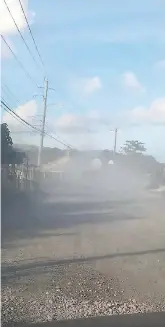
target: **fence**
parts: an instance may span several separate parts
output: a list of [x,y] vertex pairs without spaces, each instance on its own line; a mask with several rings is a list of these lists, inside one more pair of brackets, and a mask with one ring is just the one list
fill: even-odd
[[27,164],[23,164],[19,165],[13,164],[15,165],[2,165],[1,168],[1,185],[2,195],[6,193],[10,194],[17,193],[23,191],[33,190],[37,188],[39,180],[39,171],[37,171],[37,168],[32,166],[28,166]]

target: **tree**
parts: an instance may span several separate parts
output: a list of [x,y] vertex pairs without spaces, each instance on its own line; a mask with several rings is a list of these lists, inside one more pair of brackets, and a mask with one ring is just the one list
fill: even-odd
[[123,153],[126,154],[130,154],[141,153],[139,154],[146,152],[146,147],[145,149],[144,143],[140,142],[136,140],[130,140],[132,141],[127,140],[123,147],[121,148]]
[[1,126],[1,164],[20,164],[22,163],[24,158],[25,158],[25,153],[18,151],[16,151],[13,147],[13,143],[12,139],[10,135],[10,131],[7,124],[6,123],[2,123]]
[[7,124],[6,123],[2,123],[1,126],[1,162],[2,164],[6,164],[10,163],[11,156],[12,156],[13,149],[13,145],[12,138],[11,138],[9,129]]

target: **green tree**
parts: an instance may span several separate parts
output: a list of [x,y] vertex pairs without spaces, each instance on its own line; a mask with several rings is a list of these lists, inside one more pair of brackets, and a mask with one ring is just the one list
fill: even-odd
[[12,156],[13,149],[13,145],[12,138],[11,138],[9,129],[7,124],[6,123],[2,123],[1,126],[1,162],[2,164],[6,164],[10,163],[11,156]]
[[1,164],[21,164],[23,161],[25,157],[25,153],[24,152],[16,151],[13,147],[13,143],[8,126],[6,123],[2,123],[1,126]]
[[136,140],[127,140],[123,147],[121,149],[124,154],[133,154],[138,153],[142,154],[142,153],[146,152],[146,147],[145,149],[144,143],[140,142]]

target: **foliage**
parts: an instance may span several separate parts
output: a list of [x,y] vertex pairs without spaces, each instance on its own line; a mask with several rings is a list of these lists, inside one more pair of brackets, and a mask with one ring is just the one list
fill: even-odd
[[142,153],[146,152],[146,147],[145,149],[144,143],[140,142],[136,140],[130,140],[132,141],[127,140],[123,147],[121,148],[123,153],[125,154],[129,154]]
[[12,138],[11,138],[9,129],[7,124],[6,123],[2,123],[1,126],[1,162],[2,164],[6,164],[9,163],[11,156],[12,156],[13,146]]
[[14,149],[13,147],[13,143],[8,126],[6,123],[2,123],[1,126],[1,164],[18,164],[22,163],[25,156],[26,155],[22,152],[19,152]]

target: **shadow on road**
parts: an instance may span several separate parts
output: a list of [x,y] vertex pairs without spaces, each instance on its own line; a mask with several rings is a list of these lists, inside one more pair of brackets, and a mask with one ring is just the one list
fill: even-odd
[[[55,229],[64,228],[68,228],[68,229],[77,225],[85,224],[112,223],[120,221],[138,219],[142,219],[144,218],[138,210],[133,214],[128,213],[127,208],[132,206],[135,201],[131,198],[123,200],[106,200],[103,198],[98,198],[94,200],[90,197],[80,201],[80,198],[73,197],[73,201],[62,202],[58,202],[56,198],[52,198],[46,193],[41,196],[30,198],[23,198],[19,199],[12,205],[4,210],[2,214],[2,248],[17,247],[17,239],[28,240],[37,236],[41,238],[52,236],[68,236],[69,232],[60,233]],[[74,232],[69,234],[74,235]]]
[[153,313],[141,314],[112,316],[104,317],[89,318],[64,321],[56,322],[52,322],[38,323],[29,325],[21,323],[22,324],[14,324],[6,326],[7,327],[59,327],[78,327],[76,326],[83,327],[98,327],[102,326],[109,327],[143,327],[141,326],[150,327],[164,327],[165,317],[165,312],[161,312],[159,313]]

